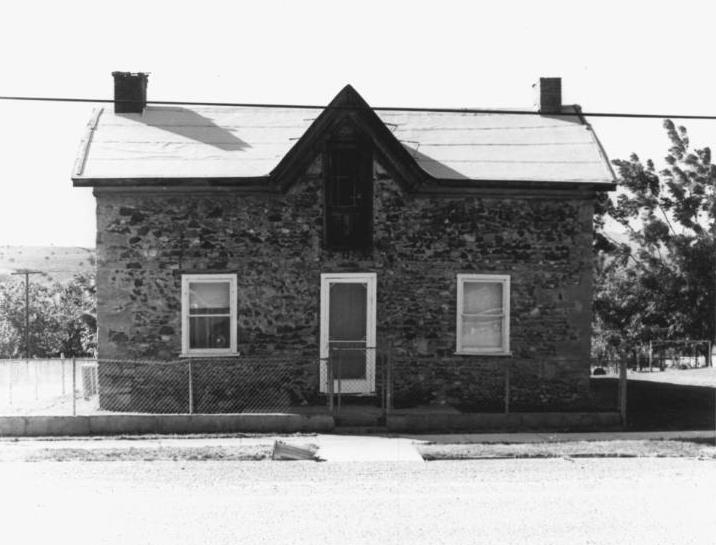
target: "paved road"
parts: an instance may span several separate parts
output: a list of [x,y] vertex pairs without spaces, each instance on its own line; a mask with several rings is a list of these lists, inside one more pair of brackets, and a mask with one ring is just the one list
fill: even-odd
[[713,544],[716,539],[715,493],[716,487],[716,462],[678,459],[554,459],[422,463],[208,462],[0,463],[0,537],[4,543],[133,544],[325,544],[464,544],[489,543],[570,544]]

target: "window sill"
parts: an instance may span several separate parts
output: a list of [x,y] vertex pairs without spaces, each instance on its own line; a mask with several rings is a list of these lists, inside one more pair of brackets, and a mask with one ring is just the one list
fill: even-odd
[[455,351],[453,355],[464,356],[490,356],[509,357],[513,356],[513,353],[509,351],[507,352],[479,352],[459,351]]
[[179,354],[178,358],[194,358],[198,359],[213,358],[228,358],[241,356],[239,352],[226,352],[224,353],[185,353]]

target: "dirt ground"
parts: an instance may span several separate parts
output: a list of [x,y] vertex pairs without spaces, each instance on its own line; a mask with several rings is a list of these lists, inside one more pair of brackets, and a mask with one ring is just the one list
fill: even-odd
[[[628,378],[627,395],[627,411],[628,429],[633,430],[675,430],[714,429],[716,422],[714,418],[716,410],[716,371],[710,368],[681,371],[630,373]],[[596,405],[603,410],[615,410],[618,406],[618,379],[613,377],[600,377],[591,379],[591,389]]]

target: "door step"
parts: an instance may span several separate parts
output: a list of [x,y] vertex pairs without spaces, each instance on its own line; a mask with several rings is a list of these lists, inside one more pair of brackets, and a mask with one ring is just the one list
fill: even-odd
[[385,427],[385,418],[381,415],[360,415],[362,414],[344,415],[338,414],[334,416],[335,426],[344,428],[349,427]]
[[385,426],[338,426],[337,424],[332,433],[339,435],[375,435],[388,433],[388,428]]

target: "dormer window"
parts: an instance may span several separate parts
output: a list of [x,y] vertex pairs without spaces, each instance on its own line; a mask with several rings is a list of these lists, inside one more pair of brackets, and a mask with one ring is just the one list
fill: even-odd
[[372,155],[369,148],[357,142],[342,142],[329,145],[325,157],[325,222],[325,244],[328,249],[346,250],[370,248],[372,242],[372,222],[373,210]]

